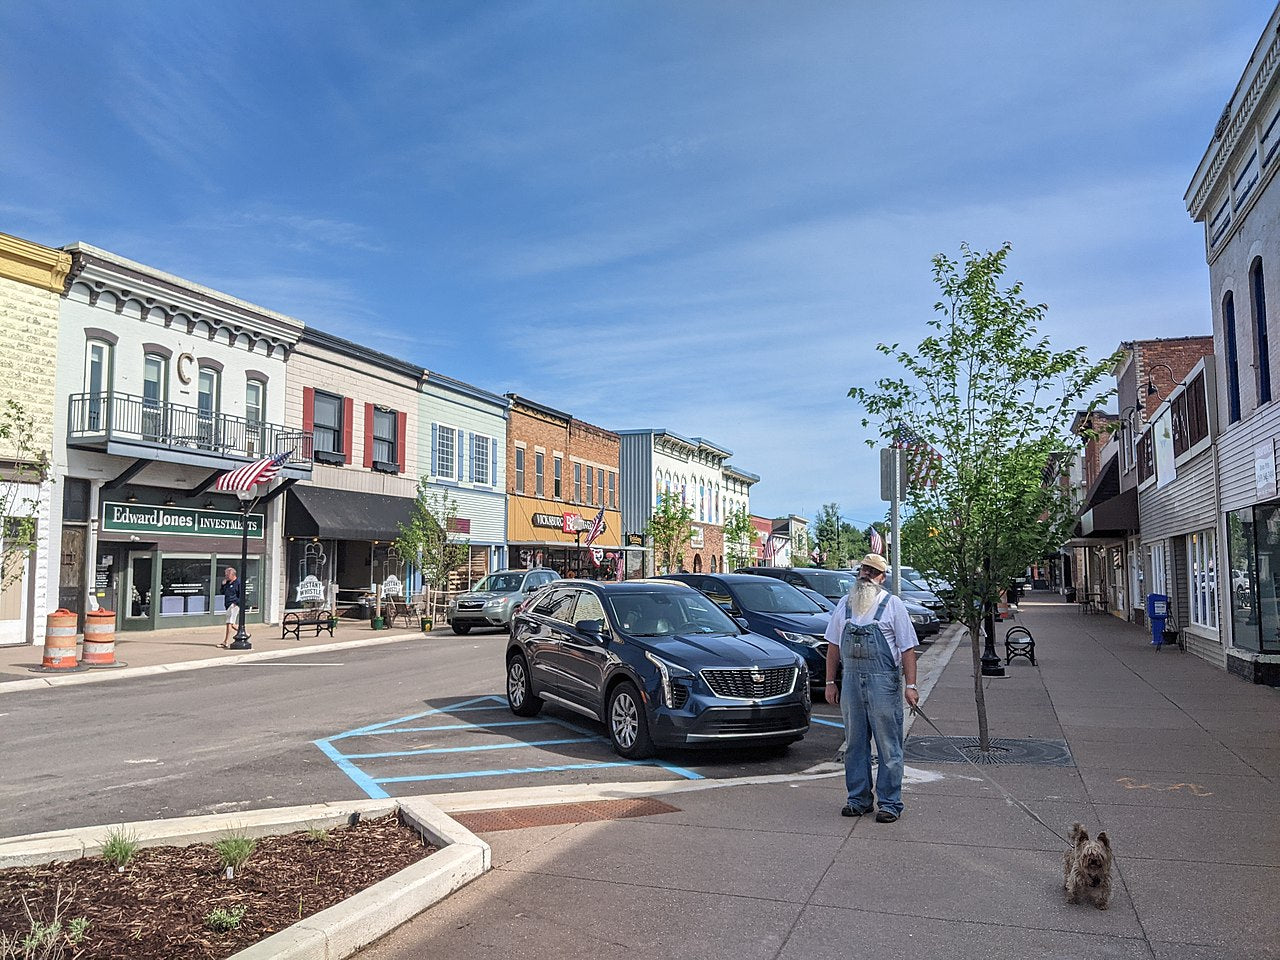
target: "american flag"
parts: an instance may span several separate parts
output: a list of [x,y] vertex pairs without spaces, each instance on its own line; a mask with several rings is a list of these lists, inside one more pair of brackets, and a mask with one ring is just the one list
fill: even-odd
[[589,546],[606,530],[605,511],[602,506],[593,520],[587,532],[584,545]]
[[871,552],[882,556],[884,552],[884,542],[879,532],[872,526],[869,538],[869,543]]
[[932,487],[935,483],[937,474],[942,465],[942,458],[932,446],[909,427],[900,426],[895,433],[892,446],[905,452],[903,467],[908,485]]
[[215,489],[221,491],[251,491],[256,484],[268,482],[276,477],[284,463],[293,454],[291,450],[270,457],[266,457],[222,475],[215,483]]

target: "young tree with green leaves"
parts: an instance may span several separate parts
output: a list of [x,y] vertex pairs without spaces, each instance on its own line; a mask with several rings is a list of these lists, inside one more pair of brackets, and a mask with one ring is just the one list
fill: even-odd
[[469,540],[453,540],[448,533],[454,528],[457,515],[457,504],[446,491],[433,489],[426,476],[418,480],[416,495],[409,521],[400,525],[400,534],[396,541],[397,550],[402,558],[415,558],[427,587],[426,598],[428,615],[434,620],[436,600],[446,589],[450,575],[468,563],[470,554]]
[[756,556],[754,547],[757,534],[756,530],[745,507],[740,507],[727,515],[723,530],[726,564],[728,571],[753,564]]
[[665,493],[650,519],[646,531],[651,540],[659,573],[674,573],[681,569],[685,552],[692,539],[692,527],[693,509],[669,493]]
[[0,592],[20,581],[27,567],[28,559],[37,547],[38,533],[37,515],[40,497],[39,488],[47,480],[50,464],[49,453],[36,444],[34,421],[21,404],[9,398],[0,409]]
[[1012,578],[1062,545],[1076,519],[1070,495],[1058,481],[1082,441],[1069,430],[1076,411],[1096,409],[1108,394],[1100,386],[1116,357],[1090,362],[1083,347],[1058,351],[1036,330],[1048,307],[1026,301],[1020,281],[1001,289],[1010,245],[980,254],[964,245],[959,261],[940,254],[933,259],[933,275],[942,295],[928,324],[932,331],[913,349],[882,343],[876,349],[899,366],[902,372],[848,392],[865,410],[864,427],[876,423],[882,440],[904,446],[904,461],[925,467],[927,481],[908,488],[904,540],[910,543],[913,564],[939,571],[955,588],[955,605],[970,635],[981,750],[990,746],[982,677],[981,625]]
[[839,503],[833,502],[823,505],[814,523],[814,536],[819,549],[825,559],[823,565],[835,569],[846,569],[868,552],[868,542],[865,534],[841,517]]

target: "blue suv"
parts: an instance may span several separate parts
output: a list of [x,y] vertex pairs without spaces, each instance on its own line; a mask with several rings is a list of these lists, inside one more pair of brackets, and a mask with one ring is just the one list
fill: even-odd
[[665,575],[659,578],[685,583],[706,595],[731,616],[744,622],[753,633],[782,642],[805,660],[812,682],[818,688],[824,683],[827,645],[824,634],[831,617],[817,603],[790,584],[770,577],[742,574],[682,574]]
[[785,745],[801,739],[809,728],[811,702],[806,662],[780,642],[747,632],[704,595],[677,583],[644,580],[609,583],[566,579],[545,587],[515,614],[506,655],[506,685],[509,707],[517,716],[535,716],[547,701],[605,723],[615,752],[631,760],[650,756],[661,746]]

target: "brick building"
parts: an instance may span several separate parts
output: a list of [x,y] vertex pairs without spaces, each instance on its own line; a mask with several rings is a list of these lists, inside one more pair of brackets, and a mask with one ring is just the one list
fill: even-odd
[[[629,564],[622,540],[622,522],[619,507],[619,435],[519,395],[507,394],[510,407],[507,428],[507,526],[509,565],[518,568],[548,566],[563,575],[607,580],[639,575],[640,552],[633,551]],[[604,529],[593,543],[586,545],[591,523],[603,511]]]
[[21,543],[35,542],[35,549],[28,557],[11,556],[0,586],[0,644],[44,641],[44,614],[57,605],[50,593],[56,590],[60,554],[49,522],[53,489],[47,478],[41,476],[40,454],[54,456],[55,366],[51,361],[57,352],[59,296],[71,264],[70,254],[0,233],[0,322],[6,334],[0,341],[0,365],[6,373],[0,381],[0,406],[15,401],[32,424],[31,446],[25,450],[0,440],[0,517],[23,517],[26,531],[0,524],[0,544],[14,532],[22,533]]

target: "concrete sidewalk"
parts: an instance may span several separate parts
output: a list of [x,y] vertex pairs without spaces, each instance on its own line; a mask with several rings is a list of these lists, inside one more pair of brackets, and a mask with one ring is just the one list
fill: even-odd
[[248,624],[247,630],[251,637],[252,651],[223,650],[219,646],[225,635],[225,626],[190,627],[144,632],[117,632],[114,657],[128,666],[121,668],[101,668],[77,672],[33,672],[29,668],[42,665],[43,645],[0,646],[0,693],[15,689],[15,683],[33,680],[41,684],[76,683],[129,675],[130,670],[150,669],[192,669],[220,664],[231,658],[259,655],[277,657],[329,647],[334,644],[357,646],[432,635],[451,635],[448,625],[438,627],[425,636],[418,628],[401,624],[374,632],[367,620],[339,620],[332,639],[326,631],[315,637],[314,627],[301,629],[300,639],[282,638],[280,625]]
[[[1247,684],[1173,648],[1155,652],[1143,631],[1108,616],[1084,616],[1051,594],[1031,594],[1018,619],[1035,634],[1038,666],[1016,659],[1005,678],[985,681],[992,736],[1067,740],[1076,766],[997,766],[985,769],[1063,836],[1075,820],[1109,832],[1117,855],[1111,910],[1064,903],[1061,840],[1014,805],[967,763],[924,764],[905,791],[906,814],[892,826],[839,817],[844,785],[839,777],[685,790],[660,797],[677,810],[653,816],[489,832],[496,869],[360,954],[369,960],[446,956],[461,960],[551,952],[562,958],[682,957],[818,960],[854,958],[1159,958],[1165,960],[1280,957],[1280,691]],[[961,644],[930,693],[924,708],[946,735],[976,735],[970,650]],[[934,733],[917,721],[912,736]]]

